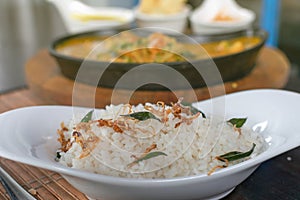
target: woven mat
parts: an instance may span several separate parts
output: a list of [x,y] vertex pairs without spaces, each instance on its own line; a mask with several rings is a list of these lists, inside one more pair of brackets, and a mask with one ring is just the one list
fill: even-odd
[[[33,196],[37,199],[42,200],[54,200],[58,199],[65,200],[87,200],[86,196],[77,190],[58,174],[50,171],[41,169],[12,161],[6,159],[0,158],[0,165],[26,190],[36,194]],[[1,185],[0,188],[0,199],[9,200],[9,197]]]

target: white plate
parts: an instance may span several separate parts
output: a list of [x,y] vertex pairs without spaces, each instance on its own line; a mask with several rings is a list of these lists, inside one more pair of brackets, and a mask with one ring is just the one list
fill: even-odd
[[[214,99],[201,102],[194,104],[209,115],[214,108],[211,106],[216,105],[225,99],[225,116],[247,116],[248,120],[246,125],[255,129],[261,133],[265,138],[269,146],[267,150],[258,156],[254,158],[233,166],[218,171],[209,176],[205,174],[188,177],[182,177],[170,179],[159,179],[155,180],[122,178],[105,176],[68,168],[61,165],[54,161],[55,152],[58,147],[56,131],[62,121],[67,121],[72,118],[73,112],[73,108],[64,106],[46,106],[30,107],[13,110],[0,115],[1,138],[0,143],[0,156],[19,162],[54,171],[63,175],[71,184],[84,193],[93,198],[99,198],[107,200],[112,199],[203,199],[221,198],[233,190],[235,186],[239,184],[244,180],[263,162],[275,156],[299,146],[300,144],[300,124],[297,116],[300,111],[300,94],[281,90],[251,90],[228,95],[224,98],[220,97]],[[214,114],[222,114],[223,109],[219,109]],[[90,109],[76,108],[75,110],[86,111]]]

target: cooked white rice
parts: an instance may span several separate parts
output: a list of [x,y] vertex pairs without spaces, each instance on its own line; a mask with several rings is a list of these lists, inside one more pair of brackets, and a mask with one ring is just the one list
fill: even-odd
[[[229,162],[229,166],[255,156],[264,150],[264,141],[262,136],[243,126],[240,133],[232,125],[227,122],[220,122],[220,120],[204,118],[200,115],[196,116],[195,119],[178,124],[184,118],[191,118],[193,115],[182,114],[183,118],[180,119],[171,112],[167,114],[168,119],[165,123],[154,119],[150,119],[143,121],[139,121],[120,116],[131,112],[146,111],[144,106],[140,105],[131,108],[127,105],[110,105],[104,110],[97,110],[93,117],[94,122],[84,123],[79,123],[85,113],[70,122],[64,129],[60,130],[66,141],[69,139],[69,146],[67,150],[60,152],[60,157],[59,162],[67,166],[105,175],[121,177],[150,178],[170,178],[174,177],[195,175],[209,172],[213,167],[225,164],[214,157],[233,151],[239,151],[243,152],[250,151],[254,142],[256,146],[252,154],[248,157],[239,161]],[[126,120],[128,128],[121,133],[108,126],[99,126],[97,119],[112,119],[112,121],[119,119]],[[162,155],[138,162],[133,164],[134,161],[145,154],[145,150],[155,144],[154,148],[150,149],[150,153],[156,151],[165,153],[167,155]],[[74,131],[79,132],[85,142],[90,140],[95,142],[84,144],[90,151],[83,152],[83,144],[79,142],[74,138]],[[148,103],[147,105],[157,109],[163,108]],[[172,107],[167,107],[164,109],[169,109]]]

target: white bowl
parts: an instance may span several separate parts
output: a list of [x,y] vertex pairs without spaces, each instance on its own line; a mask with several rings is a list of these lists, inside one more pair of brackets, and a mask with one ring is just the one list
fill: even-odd
[[[79,1],[75,0],[63,0],[65,1],[57,0],[47,0],[55,5],[60,14],[68,32],[72,33],[76,33],[101,29],[122,28],[130,28],[131,24],[134,20],[134,14],[132,10],[120,7],[99,7],[89,6]],[[91,18],[88,20],[86,19]]]
[[[174,33],[175,30],[176,31],[181,33],[185,31],[186,29],[189,13],[190,15],[191,8],[190,6],[186,6],[183,10],[182,12],[174,14],[162,15],[164,14],[146,14],[141,12],[137,9],[135,9],[135,15],[137,26],[141,28],[148,27],[156,27],[164,29],[166,29],[166,30],[162,32],[169,33]],[[170,29],[174,31],[172,31],[167,31],[167,29]]]
[[262,134],[268,144],[267,150],[258,156],[233,166],[217,171],[210,176],[203,174],[187,177],[181,177],[169,179],[137,179],[113,177],[95,174],[66,167],[54,161],[56,149],[59,147],[56,131],[62,121],[68,121],[73,115],[74,109],[84,111],[91,110],[86,108],[76,108],[64,106],[43,106],[22,108],[4,113],[0,115],[1,138],[0,143],[0,156],[5,158],[54,171],[59,173],[75,187],[93,199],[103,199],[107,200],[114,199],[128,199],[132,200],[137,199],[157,199],[161,200],[166,199],[174,200],[179,199],[207,199],[224,197],[243,181],[263,162],[282,153],[292,149],[300,145],[300,124],[296,115],[300,112],[300,94],[281,90],[250,90],[219,97],[194,104],[196,107],[200,108],[207,114],[211,113],[212,107],[216,103],[225,101],[226,108],[217,110],[221,113],[225,110],[227,117],[237,116],[248,116],[247,126],[251,127]]
[[[191,25],[192,32],[196,34],[217,34],[228,33],[237,31],[244,30],[252,26],[256,16],[254,12],[248,9],[243,8],[238,5],[232,0],[223,1],[209,0],[205,0],[202,5],[193,11],[189,18]],[[232,17],[236,18],[236,20],[218,21],[214,20],[214,18],[225,6]]]
[[243,26],[239,26],[223,27],[213,26],[202,24],[195,22],[191,21],[191,29],[194,34],[201,35],[217,35],[221,34],[232,33],[234,32],[246,30],[246,29],[251,28],[251,24],[247,24]]

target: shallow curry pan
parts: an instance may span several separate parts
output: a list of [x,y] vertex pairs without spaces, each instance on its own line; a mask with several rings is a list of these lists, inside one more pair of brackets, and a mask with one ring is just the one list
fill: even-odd
[[[224,82],[236,80],[245,76],[254,68],[257,57],[260,50],[263,46],[267,37],[267,33],[260,29],[249,29],[251,30],[242,31],[224,35],[202,36],[191,35],[188,37],[200,43],[205,43],[217,41],[225,41],[241,37],[255,37],[259,38],[259,42],[253,46],[237,52],[224,55],[213,56],[212,59],[208,58],[197,59],[190,61],[183,61],[159,63],[133,63],[111,62],[80,58],[77,56],[70,56],[57,51],[58,46],[70,40],[85,37],[102,37],[107,38],[121,32],[123,30],[111,30],[87,32],[62,37],[52,42],[48,52],[55,58],[60,68],[63,75],[73,80],[95,86],[111,88],[118,88],[134,90],[171,90],[195,88],[199,88],[223,83]],[[176,35],[176,40],[181,41],[180,37]]]

